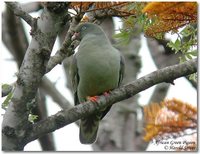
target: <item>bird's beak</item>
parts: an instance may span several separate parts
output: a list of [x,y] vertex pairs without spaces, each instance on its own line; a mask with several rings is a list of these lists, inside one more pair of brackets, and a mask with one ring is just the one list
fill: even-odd
[[79,32],[75,32],[72,37],[71,40],[73,41],[79,39],[80,33]]

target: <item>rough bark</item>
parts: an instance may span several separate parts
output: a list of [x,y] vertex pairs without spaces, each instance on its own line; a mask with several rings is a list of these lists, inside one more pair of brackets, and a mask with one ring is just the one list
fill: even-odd
[[[52,3],[47,3],[41,16],[37,21],[36,24],[32,25],[32,39],[27,50],[23,61],[19,71],[18,78],[15,89],[13,93],[13,96],[4,116],[2,126],[3,131],[2,136],[2,147],[4,151],[13,150],[22,150],[25,145],[23,139],[26,135],[26,130],[31,126],[28,120],[29,110],[27,107],[31,108],[31,104],[34,100],[37,92],[38,87],[42,78],[45,73],[46,69],[46,64],[49,58],[51,50],[55,41],[56,36],[64,24],[63,20],[67,11],[66,3],[60,3],[60,8],[59,9],[63,11],[58,13],[54,11],[56,10],[47,9],[48,5]],[[14,12],[21,16],[24,12],[21,8],[16,6]],[[33,21],[32,17],[26,14],[22,17],[28,17],[23,19],[27,20],[29,24],[31,19]],[[57,5],[55,2],[53,5]],[[19,11],[15,11],[18,9]]]
[[[19,69],[20,67],[22,62],[27,48],[28,46],[28,41],[26,36],[25,31],[20,18],[14,15],[14,13],[7,7],[2,17],[3,31],[2,30],[3,37],[3,41],[6,46],[9,50],[13,56],[18,66]],[[48,134],[39,139],[39,141],[43,150],[45,151],[48,150],[55,150],[54,142],[52,134]],[[35,108],[32,110],[32,114],[37,115],[38,115],[38,117],[37,121],[38,121],[47,117],[47,115],[45,101],[41,101],[38,103],[36,103],[36,108]],[[40,93],[40,91],[38,92],[41,94],[39,94],[41,98],[44,98],[44,93]]]

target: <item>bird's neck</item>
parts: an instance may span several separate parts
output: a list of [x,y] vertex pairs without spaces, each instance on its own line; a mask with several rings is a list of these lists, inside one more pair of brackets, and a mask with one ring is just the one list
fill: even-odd
[[97,43],[98,45],[99,42],[104,43],[106,44],[104,45],[109,44],[110,46],[110,41],[109,40],[105,34],[100,33],[98,34],[89,34],[84,37],[82,41],[85,41],[83,42],[88,41],[91,43]]

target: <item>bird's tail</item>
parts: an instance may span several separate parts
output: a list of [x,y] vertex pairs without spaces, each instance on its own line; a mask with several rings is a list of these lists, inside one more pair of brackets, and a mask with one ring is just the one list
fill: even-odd
[[98,128],[99,126],[99,122],[101,118],[101,116],[97,114],[93,114],[95,115],[91,115],[87,118],[85,118],[81,119],[80,128],[80,135],[79,133],[80,142],[83,144],[90,144],[94,143],[97,137]]

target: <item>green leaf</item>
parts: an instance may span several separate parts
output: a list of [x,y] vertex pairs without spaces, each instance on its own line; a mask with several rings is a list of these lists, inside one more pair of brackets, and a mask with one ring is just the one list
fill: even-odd
[[190,26],[186,26],[180,33],[182,36],[187,37],[191,35],[194,31],[194,28],[193,27],[189,25]]
[[190,60],[192,59],[192,56],[189,54],[184,55]]
[[189,80],[193,80],[193,81],[197,82],[197,73],[195,73],[190,75],[189,76]]
[[11,91],[7,96],[3,103],[2,104],[2,108],[6,110],[7,105],[8,106],[11,99],[13,95],[13,93]]
[[192,50],[194,51],[187,52],[187,54],[191,54],[191,55],[196,57],[198,54],[197,50]]
[[176,40],[174,46],[175,44],[174,48],[175,46],[175,50],[178,51],[180,50],[181,41],[178,39]]
[[162,33],[156,33],[155,38],[158,39],[163,40],[164,38],[164,33],[160,32]]
[[29,122],[34,123],[34,121],[38,119],[38,115],[29,114],[28,121],[31,121]]
[[174,43],[171,41],[166,45],[168,46],[173,50],[174,50],[176,54],[180,49],[180,47],[181,43],[179,39],[177,39]]
[[181,56],[183,57],[179,57],[180,64],[181,63],[182,63],[186,61],[186,60],[185,56]]
[[118,39],[118,44],[124,45],[128,44],[130,40],[131,32],[129,32],[125,30],[120,30],[120,33],[116,34],[113,35],[113,37]]
[[122,32],[115,34],[112,36],[115,38],[120,38],[124,37],[124,33],[120,33]]
[[2,87],[2,89],[7,90],[7,89],[11,89],[13,87],[8,84],[3,84]]
[[6,96],[7,95],[12,91],[13,88],[14,87],[8,84],[3,84],[2,87],[2,97]]
[[129,32],[128,32],[125,30],[120,30],[120,33],[114,34],[113,37],[116,38],[123,38],[129,36]]

